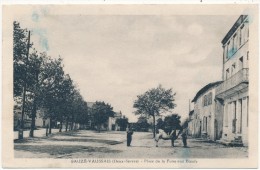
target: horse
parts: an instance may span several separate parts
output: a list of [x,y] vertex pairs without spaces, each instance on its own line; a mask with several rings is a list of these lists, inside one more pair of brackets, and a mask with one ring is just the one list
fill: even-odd
[[171,132],[172,133],[168,134],[162,129],[158,129],[159,133],[156,134],[155,139],[156,143],[156,147],[158,147],[158,143],[159,139],[167,140],[171,140],[172,147],[174,147],[174,139],[175,141],[178,137],[180,133],[179,131],[178,135],[176,135],[177,131],[176,129],[171,131]]

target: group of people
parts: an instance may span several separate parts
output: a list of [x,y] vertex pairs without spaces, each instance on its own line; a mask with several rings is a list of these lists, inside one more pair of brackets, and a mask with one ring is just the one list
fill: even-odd
[[[127,145],[128,147],[131,146],[132,137],[133,133],[133,129],[129,126],[126,128],[127,138]],[[186,147],[187,147],[187,129],[182,129],[180,132],[178,135],[179,137],[179,134],[180,134],[182,138],[183,146]]]

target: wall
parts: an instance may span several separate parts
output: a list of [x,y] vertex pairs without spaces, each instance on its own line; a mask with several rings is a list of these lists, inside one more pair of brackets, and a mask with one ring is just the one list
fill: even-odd
[[[228,79],[228,78],[236,73],[243,68],[248,68],[248,60],[249,56],[248,49],[248,39],[249,41],[248,32],[249,28],[247,22],[244,23],[244,28],[242,29],[245,29],[243,33],[241,33],[242,35],[242,40],[241,44],[239,44],[240,30],[241,25],[236,31],[235,31],[231,37],[223,47],[224,61],[224,65],[223,76],[224,80]],[[229,57],[227,57],[227,44],[229,41],[232,45],[234,40],[235,51],[231,53],[229,53]],[[243,57],[243,65],[241,65],[240,58]],[[229,74],[226,73],[226,70],[229,69]],[[235,64],[235,69],[233,69],[233,66],[231,66]],[[234,38],[235,33],[237,35],[235,39]]]
[[[199,96],[197,100],[194,104],[194,113],[193,128],[194,126],[193,135],[198,138],[201,134],[201,137],[206,138],[211,140],[215,140],[221,137],[222,129],[223,114],[222,107],[220,103],[216,103],[215,96],[215,88],[217,87],[212,87]],[[209,96],[210,92],[211,94],[211,102],[208,102],[204,103],[206,97],[203,96]]]

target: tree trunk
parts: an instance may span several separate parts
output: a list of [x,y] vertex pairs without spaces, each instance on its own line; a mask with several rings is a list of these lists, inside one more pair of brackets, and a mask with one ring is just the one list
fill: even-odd
[[155,130],[156,132],[155,123],[155,115],[153,115],[153,138],[155,138]]
[[73,122],[73,130],[76,130],[76,126],[77,126],[75,122]]
[[36,115],[36,99],[35,99],[33,104],[32,115],[32,119],[30,132],[29,136],[32,137],[34,137],[35,121]]
[[49,128],[49,134],[51,134],[52,125],[52,121],[50,117]]
[[68,129],[68,120],[66,120],[66,133]]
[[60,125],[59,132],[62,132],[62,122],[61,120]]
[[46,136],[48,136],[48,129],[49,125],[47,125],[46,128]]
[[101,124],[99,124],[98,127],[98,131],[100,134],[101,128]]
[[70,125],[70,131],[74,130],[73,129],[73,122],[71,122]]

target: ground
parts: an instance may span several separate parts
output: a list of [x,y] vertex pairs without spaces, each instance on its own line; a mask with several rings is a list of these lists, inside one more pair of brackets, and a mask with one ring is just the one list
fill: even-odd
[[33,138],[26,138],[22,140],[14,140],[15,157],[18,158],[246,158],[248,155],[248,149],[245,147],[230,147],[215,143],[197,139],[188,139],[188,147],[184,149],[181,138],[175,141],[175,147],[171,147],[171,141],[167,140],[168,141],[160,140],[158,144],[160,146],[155,148],[155,143],[151,132],[135,132],[133,135],[133,139],[130,147],[126,147],[126,133],[114,131],[97,133],[99,132],[83,130],[79,131],[64,132],[60,133],[54,130],[54,134],[48,137],[44,137],[45,132],[44,130],[40,130],[35,133],[37,137]]

